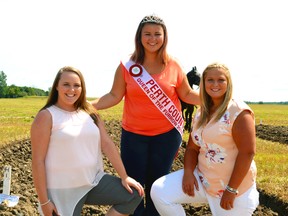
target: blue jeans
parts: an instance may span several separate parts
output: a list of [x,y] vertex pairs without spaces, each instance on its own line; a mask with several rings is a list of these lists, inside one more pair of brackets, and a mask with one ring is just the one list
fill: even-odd
[[143,199],[133,214],[135,216],[158,216],[159,214],[156,209],[151,199],[150,194],[151,187],[154,181],[160,177],[169,173],[174,159],[182,141],[182,138],[178,131],[175,128],[163,134],[152,136],[146,136],[133,133],[127,131],[122,128],[121,145],[121,156],[128,175],[135,179],[143,185],[145,189],[145,206]]

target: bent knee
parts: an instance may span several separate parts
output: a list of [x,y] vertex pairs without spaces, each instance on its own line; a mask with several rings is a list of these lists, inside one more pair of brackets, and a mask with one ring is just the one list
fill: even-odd
[[143,198],[143,197],[139,195],[138,191],[136,189],[132,188],[133,192],[129,198],[124,202],[119,204],[113,205],[113,207],[118,213],[125,214],[133,214],[133,213],[142,200]]
[[153,183],[150,191],[150,195],[152,199],[152,200],[161,199],[162,196],[163,198],[164,193],[163,195],[164,190],[163,185],[159,179],[157,180]]
[[142,201],[143,197],[143,196],[140,195],[138,191],[134,188],[133,189],[133,193],[132,198],[134,202],[135,203],[139,203],[137,205]]

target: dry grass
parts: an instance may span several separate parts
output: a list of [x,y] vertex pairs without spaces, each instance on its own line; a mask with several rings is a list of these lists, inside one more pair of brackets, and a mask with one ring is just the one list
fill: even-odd
[[257,181],[258,187],[265,190],[269,194],[274,194],[282,200],[288,203],[288,180],[287,176],[288,170],[288,146],[283,144],[273,142],[259,139],[257,139],[257,152],[255,158],[256,163],[258,172],[257,177]]

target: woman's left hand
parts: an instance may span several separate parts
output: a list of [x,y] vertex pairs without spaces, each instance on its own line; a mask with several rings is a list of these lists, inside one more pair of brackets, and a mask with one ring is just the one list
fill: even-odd
[[141,184],[134,179],[130,177],[126,177],[128,178],[122,179],[122,185],[131,193],[133,193],[133,191],[130,186],[135,187],[133,188],[137,189],[138,192],[140,196],[144,196],[144,189]]

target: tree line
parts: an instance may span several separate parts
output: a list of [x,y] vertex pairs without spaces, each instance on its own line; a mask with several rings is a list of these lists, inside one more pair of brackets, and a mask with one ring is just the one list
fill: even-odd
[[7,83],[7,76],[2,70],[0,73],[0,98],[16,98],[28,96],[48,96],[49,92],[38,88],[24,86],[22,87],[17,86],[13,84],[8,86]]
[[[41,89],[37,88],[24,86],[25,87],[20,87],[13,84],[9,86],[7,84],[7,75],[2,71],[0,71],[0,98],[15,98],[29,96],[47,96],[49,95],[49,91],[45,91]],[[265,102],[261,101],[255,102],[245,101],[246,103],[251,104],[280,104],[287,105],[288,103],[288,101],[278,102]]]

